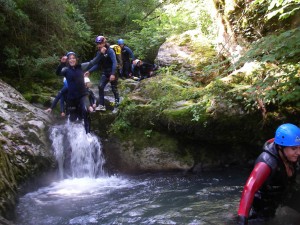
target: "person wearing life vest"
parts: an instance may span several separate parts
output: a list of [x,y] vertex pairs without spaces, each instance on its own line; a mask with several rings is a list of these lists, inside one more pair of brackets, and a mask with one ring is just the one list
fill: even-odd
[[132,66],[132,71],[134,76],[139,78],[139,81],[149,77],[153,76],[154,72],[158,68],[156,64],[151,64],[138,59],[137,59],[133,61]]
[[67,103],[68,107],[70,121],[84,120],[84,126],[87,134],[90,132],[90,127],[89,112],[88,110],[90,107],[87,90],[86,89],[84,79],[84,73],[83,71],[85,67],[88,67],[89,63],[81,64],[78,63],[78,59],[76,53],[72,52],[68,52],[66,55],[61,58],[61,62],[57,69],[57,75],[63,76],[66,78],[68,85]]
[[103,70],[102,71],[101,79],[100,79],[98,87],[99,91],[99,104],[96,110],[102,111],[106,111],[106,108],[104,104],[104,88],[110,81],[112,90],[115,98],[115,107],[118,107],[119,103],[119,94],[117,84],[118,86],[118,78],[116,74],[117,62],[115,53],[113,49],[111,49],[104,36],[97,36],[95,40],[98,50],[96,55],[89,63],[94,66],[91,68],[86,72],[85,72],[84,76],[88,76],[93,72],[99,69]]
[[121,48],[122,61],[123,63],[122,73],[121,77],[126,79],[130,77],[132,73],[131,68],[131,63],[134,59],[135,61],[135,57],[132,50],[127,46],[126,46],[124,41],[123,39],[119,39],[117,42],[118,44]]
[[248,224],[248,219],[253,219],[258,218],[267,220],[268,219],[274,217],[277,207],[281,204],[285,204],[289,202],[288,196],[292,194],[290,190],[296,184],[295,180],[296,174],[296,166],[300,153],[300,128],[294,124],[286,123],[278,127],[275,134],[275,138],[269,140],[264,144],[263,151],[256,160],[255,165],[244,187],[241,198],[238,211],[238,224]]

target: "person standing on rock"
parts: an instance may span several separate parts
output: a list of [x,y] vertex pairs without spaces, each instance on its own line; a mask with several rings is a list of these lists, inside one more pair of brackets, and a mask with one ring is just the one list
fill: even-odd
[[115,53],[114,51],[109,45],[106,41],[106,38],[103,36],[97,36],[95,40],[98,50],[96,55],[95,58],[90,61],[90,63],[94,66],[86,72],[85,72],[84,76],[88,76],[93,72],[101,68],[102,72],[102,73],[98,87],[99,89],[99,104],[96,110],[101,111],[106,111],[106,108],[104,102],[104,89],[106,85],[110,82],[113,94],[114,94],[115,100],[115,108],[117,108],[119,104],[119,94],[117,84],[118,86],[118,78],[116,75],[117,62]]
[[238,224],[248,224],[248,219],[260,219],[267,220],[270,218],[274,217],[277,207],[282,204],[286,205],[299,210],[299,203],[296,202],[295,197],[298,193],[292,189],[296,187],[296,167],[298,159],[300,155],[300,128],[295,125],[287,123],[278,127],[275,134],[275,138],[269,140],[264,144],[263,151],[256,160],[255,165],[244,187],[238,211]]
[[123,39],[119,39],[117,42],[118,44],[121,48],[121,54],[123,66],[122,69],[122,77],[126,79],[128,79],[131,75],[132,74],[131,69],[131,61],[135,60],[135,57],[132,50],[127,46],[126,46],[124,41]]

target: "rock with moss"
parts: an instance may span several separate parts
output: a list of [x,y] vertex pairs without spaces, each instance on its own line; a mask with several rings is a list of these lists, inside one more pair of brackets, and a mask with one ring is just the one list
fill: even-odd
[[0,187],[0,215],[8,219],[13,218],[13,209],[16,203],[16,199],[20,185],[24,185],[32,178],[37,177],[54,167],[54,163],[52,154],[48,139],[47,130],[48,125],[51,121],[48,115],[42,110],[31,105],[13,88],[0,80],[0,119],[1,123],[0,130],[1,152],[0,159],[0,174],[1,178]]
[[134,129],[133,131],[126,134],[119,133],[107,142],[104,142],[104,150],[110,169],[128,173],[154,172],[163,171],[186,171],[191,169],[194,164],[193,158],[187,150],[179,147],[177,140],[169,135],[150,130]]

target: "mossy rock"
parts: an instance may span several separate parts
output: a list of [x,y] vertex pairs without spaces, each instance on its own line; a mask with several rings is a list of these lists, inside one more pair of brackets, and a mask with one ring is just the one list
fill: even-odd
[[177,139],[165,133],[159,132],[152,130],[145,130],[136,128],[125,134],[114,134],[114,141],[110,140],[109,142],[104,143],[104,149],[107,160],[111,166],[120,171],[125,172],[138,173],[148,171],[159,171],[182,170],[190,170],[194,164],[194,160],[190,153],[183,148],[180,148]]

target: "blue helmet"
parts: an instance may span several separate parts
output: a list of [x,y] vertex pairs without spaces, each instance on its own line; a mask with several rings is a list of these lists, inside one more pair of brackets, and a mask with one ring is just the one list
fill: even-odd
[[300,146],[300,128],[295,125],[288,123],[286,124],[284,124],[278,127],[276,131],[275,136],[274,142],[279,145],[284,146]]
[[69,58],[70,55],[75,55],[73,56],[77,57],[75,52],[69,51],[71,52],[67,52],[66,56]]
[[95,38],[95,42],[96,44],[100,44],[106,41],[105,37],[103,36],[98,36]]
[[123,39],[119,39],[118,41],[118,45],[124,45],[124,40]]

